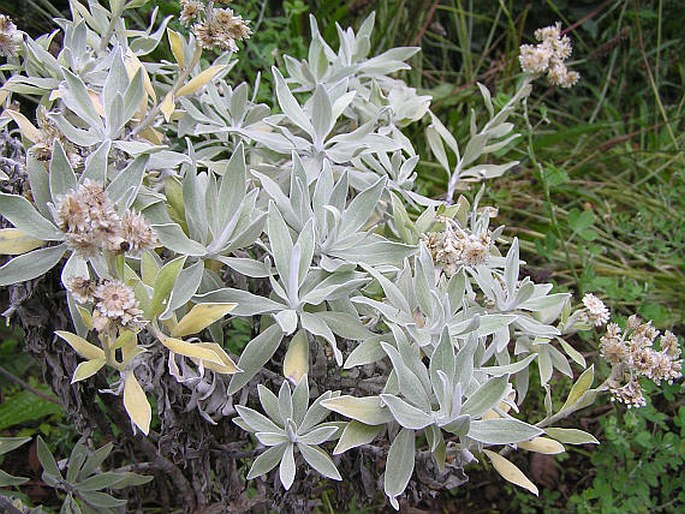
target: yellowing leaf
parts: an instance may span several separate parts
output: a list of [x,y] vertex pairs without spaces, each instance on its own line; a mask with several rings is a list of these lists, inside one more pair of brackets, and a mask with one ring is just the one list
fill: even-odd
[[194,93],[209,82],[213,77],[224,69],[225,69],[226,65],[216,65],[208,68],[197,75],[177,91],[177,97],[188,95]]
[[343,395],[338,397],[322,401],[321,405],[328,409],[365,424],[370,425],[382,425],[393,419],[389,411],[384,405],[379,396],[355,397],[347,395]]
[[103,356],[103,358],[94,359],[85,361],[80,363],[75,370],[71,382],[72,384],[88,378],[95,374],[104,366],[106,361]]
[[16,228],[6,228],[0,230],[0,254],[7,255],[19,255],[35,249],[45,244],[44,241],[32,238]]
[[156,94],[146,69],[132,50],[128,48],[124,60],[124,64],[130,81],[138,70],[138,69],[142,69],[143,77],[144,89],[151,99],[156,103]]
[[144,139],[155,145],[161,145],[163,142],[163,137],[161,133],[152,128],[148,128],[140,132],[139,136]]
[[152,415],[150,406],[143,390],[132,371],[126,374],[124,385],[124,391],[123,398],[124,406],[133,424],[139,428],[143,434],[148,435]]
[[537,437],[529,441],[518,443],[518,447],[526,450],[548,455],[557,454],[565,452],[564,446],[559,442],[555,440],[543,437]]
[[64,340],[81,356],[89,360],[104,358],[105,356],[103,350],[92,344],[83,338],[75,334],[64,331],[56,331],[55,334]]
[[578,429],[572,429],[553,427],[549,427],[545,429],[546,434],[563,443],[576,445],[583,444],[599,444],[599,441],[591,434]]
[[309,369],[309,344],[307,336],[305,332],[300,330],[293,337],[288,347],[283,364],[283,372],[284,376],[295,384],[298,384],[304,375],[308,373]]
[[1,88],[0,89],[0,105],[4,104],[6,101],[9,95],[9,91],[3,87]]
[[573,386],[568,396],[568,397],[561,410],[564,410],[572,407],[581,400],[581,399],[590,388],[594,380],[594,365],[591,365],[588,369],[583,372]]
[[190,343],[179,339],[168,337],[164,337],[160,339],[163,345],[167,347],[171,352],[195,359],[203,360],[206,363],[213,363],[219,366],[223,366],[226,364],[219,355],[212,349],[201,345],[201,343]]
[[131,331],[127,330],[120,334],[112,345],[112,349],[115,350],[120,348],[122,357],[121,364],[122,366],[126,366],[135,356],[145,351],[145,350],[137,345],[138,340],[137,338],[137,334]]
[[137,339],[135,333],[129,330],[123,330],[117,338],[112,345],[112,351],[120,348],[129,347],[132,343],[134,346]]
[[100,116],[104,118],[105,116],[104,106],[103,105],[99,94],[93,90],[88,89],[88,94],[94,107],[96,111]]
[[81,317],[84,324],[88,330],[93,330],[92,320],[92,316],[90,312],[84,307],[80,305],[76,305],[76,308]]
[[8,109],[3,112],[2,117],[6,117],[9,116],[18,126],[23,136],[33,143],[35,143],[39,141],[41,137],[41,133],[24,115],[17,111],[10,109]]
[[205,367],[218,373],[225,374],[232,374],[241,371],[219,344],[212,342],[201,342],[194,345],[213,351],[222,360],[222,364],[219,365],[209,361],[203,361]]
[[160,109],[164,116],[165,121],[169,122],[170,118],[174,111],[175,107],[174,97],[171,91],[165,97],[160,105]]
[[198,333],[216,321],[222,318],[236,307],[236,303],[204,303],[195,305],[192,308],[179,322],[173,330],[172,335],[176,337],[181,337],[186,335]]
[[168,28],[167,29],[167,34],[171,50],[177,62],[181,68],[184,68],[185,62],[183,50],[183,40],[181,36],[176,32]]
[[539,495],[538,489],[523,473],[519,468],[505,458],[495,452],[484,449],[483,451],[488,457],[494,467],[504,479],[518,486],[528,490],[537,496]]

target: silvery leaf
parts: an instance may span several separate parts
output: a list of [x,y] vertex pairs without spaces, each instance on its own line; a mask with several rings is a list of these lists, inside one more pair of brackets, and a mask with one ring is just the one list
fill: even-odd
[[384,482],[384,491],[395,509],[399,511],[399,504],[396,498],[404,492],[414,470],[415,458],[415,435],[413,430],[402,429],[395,438],[389,450],[386,464]]
[[66,245],[62,244],[61,245],[38,249],[13,258],[0,268],[0,286],[5,286],[34,279],[44,274],[58,264],[67,250]]
[[284,420],[280,416],[280,412],[278,408],[278,398],[271,391],[262,384],[258,384],[257,387],[260,403],[264,411],[268,417],[282,425],[284,424]]
[[284,444],[289,442],[288,438],[282,430],[278,432],[256,432],[255,436],[260,443],[266,446],[272,447]]
[[282,433],[283,429],[279,427],[268,418],[253,409],[239,405],[236,405],[235,407],[240,417],[247,425],[252,432],[265,432]]
[[279,479],[286,490],[290,489],[294,481],[296,473],[296,469],[294,457],[294,444],[287,444],[279,467]]
[[544,433],[541,429],[518,420],[512,419],[497,418],[488,420],[476,421],[472,421],[468,435],[471,439],[487,444],[509,444],[529,440]]
[[287,308],[284,304],[276,302],[270,299],[249,292],[241,289],[231,288],[223,288],[209,292],[195,295],[194,299],[199,303],[237,303],[236,308],[231,313],[235,316],[249,316],[277,312]]
[[393,416],[398,423],[405,428],[416,430],[422,429],[433,423],[433,419],[431,415],[413,406],[401,399],[393,395],[387,394],[381,394],[380,396],[385,405],[389,408]]
[[319,427],[310,431],[305,434],[298,437],[298,442],[309,445],[318,445],[323,443],[331,439],[333,435],[338,431],[337,427]]
[[430,403],[424,386],[414,372],[405,363],[397,349],[386,343],[381,342],[381,346],[392,362],[393,368],[397,375],[401,392],[408,399],[426,411],[430,411]]
[[463,404],[461,409],[461,413],[470,415],[475,418],[479,417],[497,405],[504,397],[509,390],[508,375],[502,375],[502,376],[490,379],[479,387]]
[[348,450],[362,445],[371,443],[383,430],[383,426],[372,426],[361,423],[357,421],[351,421],[345,427],[338,443],[333,451],[333,455],[337,455],[345,452]]
[[261,369],[268,360],[273,356],[281,342],[283,337],[283,332],[276,323],[265,330],[259,335],[250,341],[243,350],[239,358],[238,367],[243,371],[232,376],[228,390],[228,394],[233,394],[246,385]]
[[246,478],[250,480],[265,474],[274,469],[282,459],[287,445],[282,445],[269,448],[256,458]]
[[339,473],[332,460],[325,452],[316,446],[311,446],[307,444],[298,443],[298,448],[307,463],[314,469],[324,476],[334,480],[343,480]]
[[64,237],[58,230],[56,226],[41,215],[27,199],[22,196],[4,193],[0,193],[0,214],[9,221],[17,228],[27,235],[45,241],[56,241],[60,240]]

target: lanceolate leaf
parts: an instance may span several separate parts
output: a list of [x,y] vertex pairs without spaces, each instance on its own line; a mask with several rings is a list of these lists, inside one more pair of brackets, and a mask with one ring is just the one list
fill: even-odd
[[140,429],[143,434],[148,435],[152,416],[151,407],[143,390],[132,371],[129,371],[126,375],[124,382],[124,387],[123,400],[125,408],[133,424]]
[[416,430],[422,429],[431,424],[433,421],[432,415],[428,414],[399,398],[393,395],[387,394],[381,394],[380,396],[384,404],[388,407],[392,414],[399,424],[405,428]]
[[345,428],[333,452],[334,456],[343,453],[352,448],[371,443],[383,430],[383,426],[373,426],[364,424],[357,421],[351,421]]
[[55,334],[64,340],[82,357],[90,360],[95,359],[103,359],[105,355],[103,350],[92,344],[83,338],[69,332],[63,331],[56,331]]
[[105,359],[103,358],[96,359],[85,361],[79,364],[74,372],[71,383],[79,382],[92,376],[98,372],[105,364]]
[[513,419],[508,419],[498,418],[495,419],[479,421],[472,421],[468,436],[480,442],[488,444],[506,444],[529,440],[543,433],[543,431],[532,425]]
[[483,451],[488,457],[491,462],[500,475],[508,481],[518,486],[528,490],[537,496],[538,496],[538,489],[523,473],[519,468],[502,456],[490,450],[484,449]]
[[231,303],[206,303],[194,305],[190,312],[184,316],[174,328],[171,334],[176,337],[181,337],[192,334],[198,333],[214,322],[222,318],[237,306]]
[[461,411],[464,414],[468,414],[476,418],[480,416],[491,409],[500,402],[505,395],[509,388],[508,375],[504,375],[499,377],[490,379],[484,384],[479,387],[463,405]]
[[575,409],[576,405],[590,388],[594,380],[594,365],[593,365],[583,372],[573,386],[568,396],[568,397],[561,410]]
[[389,499],[392,506],[399,511],[399,503],[396,498],[404,492],[414,470],[415,458],[415,435],[413,430],[402,429],[398,434],[392,444],[388,453],[386,464],[384,482],[384,490]]
[[4,193],[0,193],[0,214],[8,220],[18,229],[27,235],[45,241],[55,241],[63,238],[56,226],[42,216],[25,197]]
[[343,480],[331,458],[322,450],[316,446],[312,446],[305,444],[298,444],[298,448],[305,460],[309,465],[324,476],[334,480]]
[[591,434],[578,429],[566,428],[550,428],[545,428],[545,432],[551,437],[561,442],[561,443],[577,445],[582,444],[599,444],[599,441]]
[[309,343],[307,335],[304,331],[300,330],[292,338],[283,361],[283,375],[294,384],[298,384],[304,375],[306,375],[309,369]]
[[20,230],[15,228],[6,228],[4,229],[0,229],[0,255],[19,255],[43,246],[46,242],[29,236]]
[[286,447],[285,445],[282,445],[269,448],[256,458],[247,476],[248,480],[258,477],[267,473],[277,466],[283,457]]
[[259,371],[262,367],[273,355],[280,344],[284,333],[276,323],[268,328],[261,334],[250,341],[243,351],[239,359],[238,366],[243,372],[233,376],[229,387],[228,394],[233,394],[239,390],[249,382]]
[[344,395],[336,398],[332,398],[321,402],[322,406],[328,409],[365,424],[372,425],[382,425],[393,419],[392,415],[383,404],[380,398],[375,396],[363,397],[356,397]]

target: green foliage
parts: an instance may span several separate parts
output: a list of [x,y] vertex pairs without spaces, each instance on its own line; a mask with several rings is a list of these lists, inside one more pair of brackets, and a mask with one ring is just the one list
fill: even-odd
[[637,513],[660,512],[675,512],[685,499],[683,464],[685,457],[685,408],[680,407],[673,417],[651,405],[641,409],[631,410],[621,416],[604,418],[601,422],[605,441],[600,449],[592,453],[591,462],[595,471],[591,487],[571,497],[570,502],[579,513],[601,512],[606,513],[633,512]]
[[[21,391],[7,397],[0,406],[0,430],[4,430],[19,425],[38,420],[51,415],[64,413],[63,408],[59,405],[48,401],[28,391]],[[42,388],[42,392],[49,393],[49,388]]]
[[152,476],[145,476],[129,471],[111,471],[103,472],[100,468],[113,449],[114,444],[110,443],[94,451],[79,443],[74,446],[66,465],[60,468],[56,460],[43,439],[39,436],[37,440],[37,451],[39,460],[43,468],[42,479],[50,486],[66,494],[60,512],[93,514],[98,513],[113,514],[117,512],[117,508],[126,505],[126,500],[118,499],[103,491],[112,489],[116,490],[147,483],[152,480]]

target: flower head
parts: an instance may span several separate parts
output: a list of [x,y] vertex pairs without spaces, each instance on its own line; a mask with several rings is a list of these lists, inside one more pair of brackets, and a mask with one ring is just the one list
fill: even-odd
[[202,3],[197,0],[181,0],[180,5],[181,3],[182,10],[179,19],[182,24],[187,26],[188,25],[197,18],[198,18],[204,7]]
[[5,15],[0,14],[0,55],[9,56],[15,55],[22,40],[22,35],[17,29],[16,25],[12,22],[11,18]]
[[634,315],[629,318],[626,331],[622,333],[621,329],[614,323],[607,324],[607,332],[600,340],[600,355],[613,367],[609,390],[613,398],[631,407],[638,407],[646,404],[637,378],[644,376],[659,385],[663,381],[670,383],[682,376],[681,350],[675,335],[667,330],[659,339],[659,349],[655,348],[655,342],[660,333],[648,322],[644,322]]
[[520,47],[519,61],[523,72],[537,76],[547,75],[548,79],[552,85],[568,88],[576,84],[580,77],[577,72],[568,70],[564,62],[572,53],[572,45],[569,37],[561,34],[561,23],[557,21],[555,25],[542,28],[535,31],[535,38],[540,42],[536,45],[525,44]]
[[582,302],[585,307],[589,321],[595,326],[601,326],[607,323],[610,318],[610,311],[602,301],[592,293],[588,293],[583,296]]
[[642,389],[639,383],[636,379],[631,379],[629,382],[622,386],[610,386],[609,389],[612,395],[612,401],[616,400],[624,404],[629,408],[646,406],[646,401],[644,397]]
[[139,255],[143,250],[152,249],[158,244],[158,240],[154,232],[143,216],[139,213],[129,211],[124,215],[122,220],[123,228],[123,236],[128,246],[128,251],[134,255]]
[[243,20],[241,16],[235,15],[232,9],[225,9],[212,9],[206,12],[205,20],[194,25],[193,30],[198,40],[204,48],[211,49],[217,49],[222,51],[237,52],[238,48],[236,42],[250,38],[252,32],[249,26],[249,21]]
[[476,267],[486,264],[490,255],[491,240],[487,232],[479,235],[468,232],[464,229],[453,219],[446,217],[439,218],[445,225],[445,230],[441,232],[428,232],[422,236],[422,240],[431,254],[435,263],[442,266],[445,273],[450,276],[457,272],[461,266]]
[[80,303],[82,303],[94,301],[95,292],[97,285],[96,281],[80,277],[74,277],[67,281],[66,285],[67,289],[71,292],[76,300]]
[[97,331],[102,331],[112,327],[140,328],[145,322],[142,316],[142,311],[138,307],[138,303],[131,288],[123,282],[105,279],[100,282],[93,292],[93,297],[95,300],[95,309],[93,313],[93,324]]

